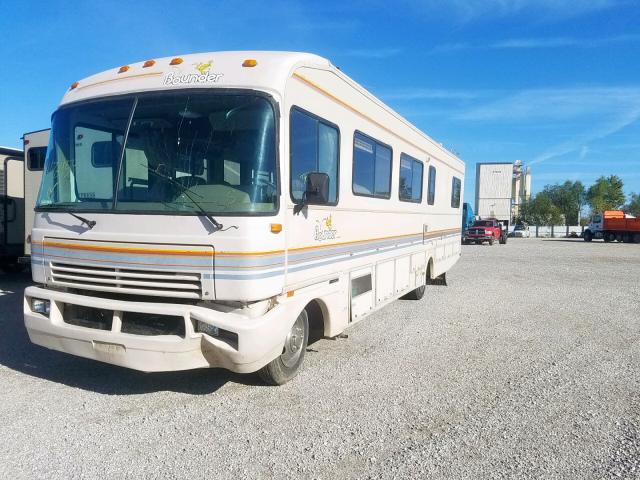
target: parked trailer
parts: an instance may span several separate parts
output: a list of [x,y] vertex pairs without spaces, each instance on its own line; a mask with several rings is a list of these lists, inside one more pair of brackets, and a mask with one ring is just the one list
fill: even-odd
[[640,243],[640,218],[625,214],[623,211],[613,210],[615,211],[607,211],[593,216],[589,225],[585,230],[583,235],[584,241],[591,241],[595,238],[602,239],[606,242],[618,241],[628,243]]
[[144,371],[164,371],[218,366],[242,373],[257,371],[267,383],[280,384],[292,379],[302,362],[309,339],[334,336],[401,296],[420,299],[427,283],[445,274],[459,260],[464,163],[382,103],[325,59],[311,54],[270,52],[216,52],[153,60],[112,69],[72,84],[53,116],[51,147],[48,151],[32,237],[32,274],[37,285],[25,290],[25,323],[32,342],[60,351]]
[[23,163],[23,150],[6,147],[0,147],[0,269],[7,271],[14,271],[19,269],[18,259],[23,252],[24,214]]
[[20,262],[30,264],[31,246],[31,233],[34,221],[34,210],[43,173],[45,159],[50,133],[50,128],[26,133],[23,135],[24,155],[24,202],[25,206],[24,211],[24,256],[20,258]]

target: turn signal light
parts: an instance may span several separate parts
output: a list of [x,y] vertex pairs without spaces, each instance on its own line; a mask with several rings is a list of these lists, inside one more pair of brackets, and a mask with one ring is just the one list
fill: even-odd
[[179,57],[175,57],[170,61],[170,65],[178,65],[182,63],[183,63],[183,59]]
[[119,71],[118,72],[118,73],[122,73],[126,72],[131,68],[127,65],[120,67]]
[[154,60],[148,60],[144,62],[143,67],[144,68],[152,67],[157,62]]
[[270,231],[273,233],[280,233],[282,230],[282,224],[277,223],[274,223],[270,224]]
[[257,61],[254,59],[245,59],[242,65],[244,67],[254,67],[257,65]]

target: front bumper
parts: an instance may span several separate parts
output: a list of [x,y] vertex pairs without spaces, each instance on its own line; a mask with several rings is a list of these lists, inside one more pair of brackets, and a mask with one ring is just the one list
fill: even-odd
[[492,239],[494,239],[494,237],[490,235],[478,235],[480,236],[472,235],[466,235],[463,237],[463,241],[488,241]]
[[[218,366],[241,374],[256,371],[281,354],[286,336],[296,316],[287,315],[286,305],[277,305],[267,312],[255,318],[232,312],[224,312],[194,305],[125,301],[80,295],[36,287],[29,287],[25,290],[24,307],[25,325],[32,343],[52,349],[79,356],[146,372],[173,371]],[[124,312],[131,312],[154,315],[167,315],[183,317],[185,324],[184,337],[176,335],[142,335],[121,332],[121,322],[115,319]],[[111,330],[104,330],[65,323],[65,305],[75,305],[117,312]],[[194,331],[194,321],[204,322],[237,335],[237,342],[231,342]],[[31,298],[45,299],[51,301],[51,310],[49,316],[31,311]]]

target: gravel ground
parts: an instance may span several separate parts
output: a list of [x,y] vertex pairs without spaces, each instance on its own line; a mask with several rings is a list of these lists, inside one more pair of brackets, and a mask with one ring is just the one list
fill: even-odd
[[429,287],[423,301],[397,301],[349,330],[348,339],[322,340],[311,346],[301,375],[283,387],[263,387],[254,376],[239,376],[216,369],[166,374],[143,374],[54,352],[29,344],[22,322],[22,291],[29,277],[0,275],[0,444],[0,478],[294,478],[640,478],[640,245],[562,240],[515,239],[504,245],[463,247],[463,258],[449,274],[449,287]]

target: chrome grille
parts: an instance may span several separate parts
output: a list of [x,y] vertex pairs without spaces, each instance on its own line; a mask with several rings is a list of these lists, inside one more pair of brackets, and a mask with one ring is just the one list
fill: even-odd
[[172,272],[106,267],[86,266],[66,263],[52,262],[50,266],[51,270],[51,283],[57,285],[73,288],[110,292],[156,296],[167,296],[177,298],[201,298],[202,290],[200,273],[182,272]]

